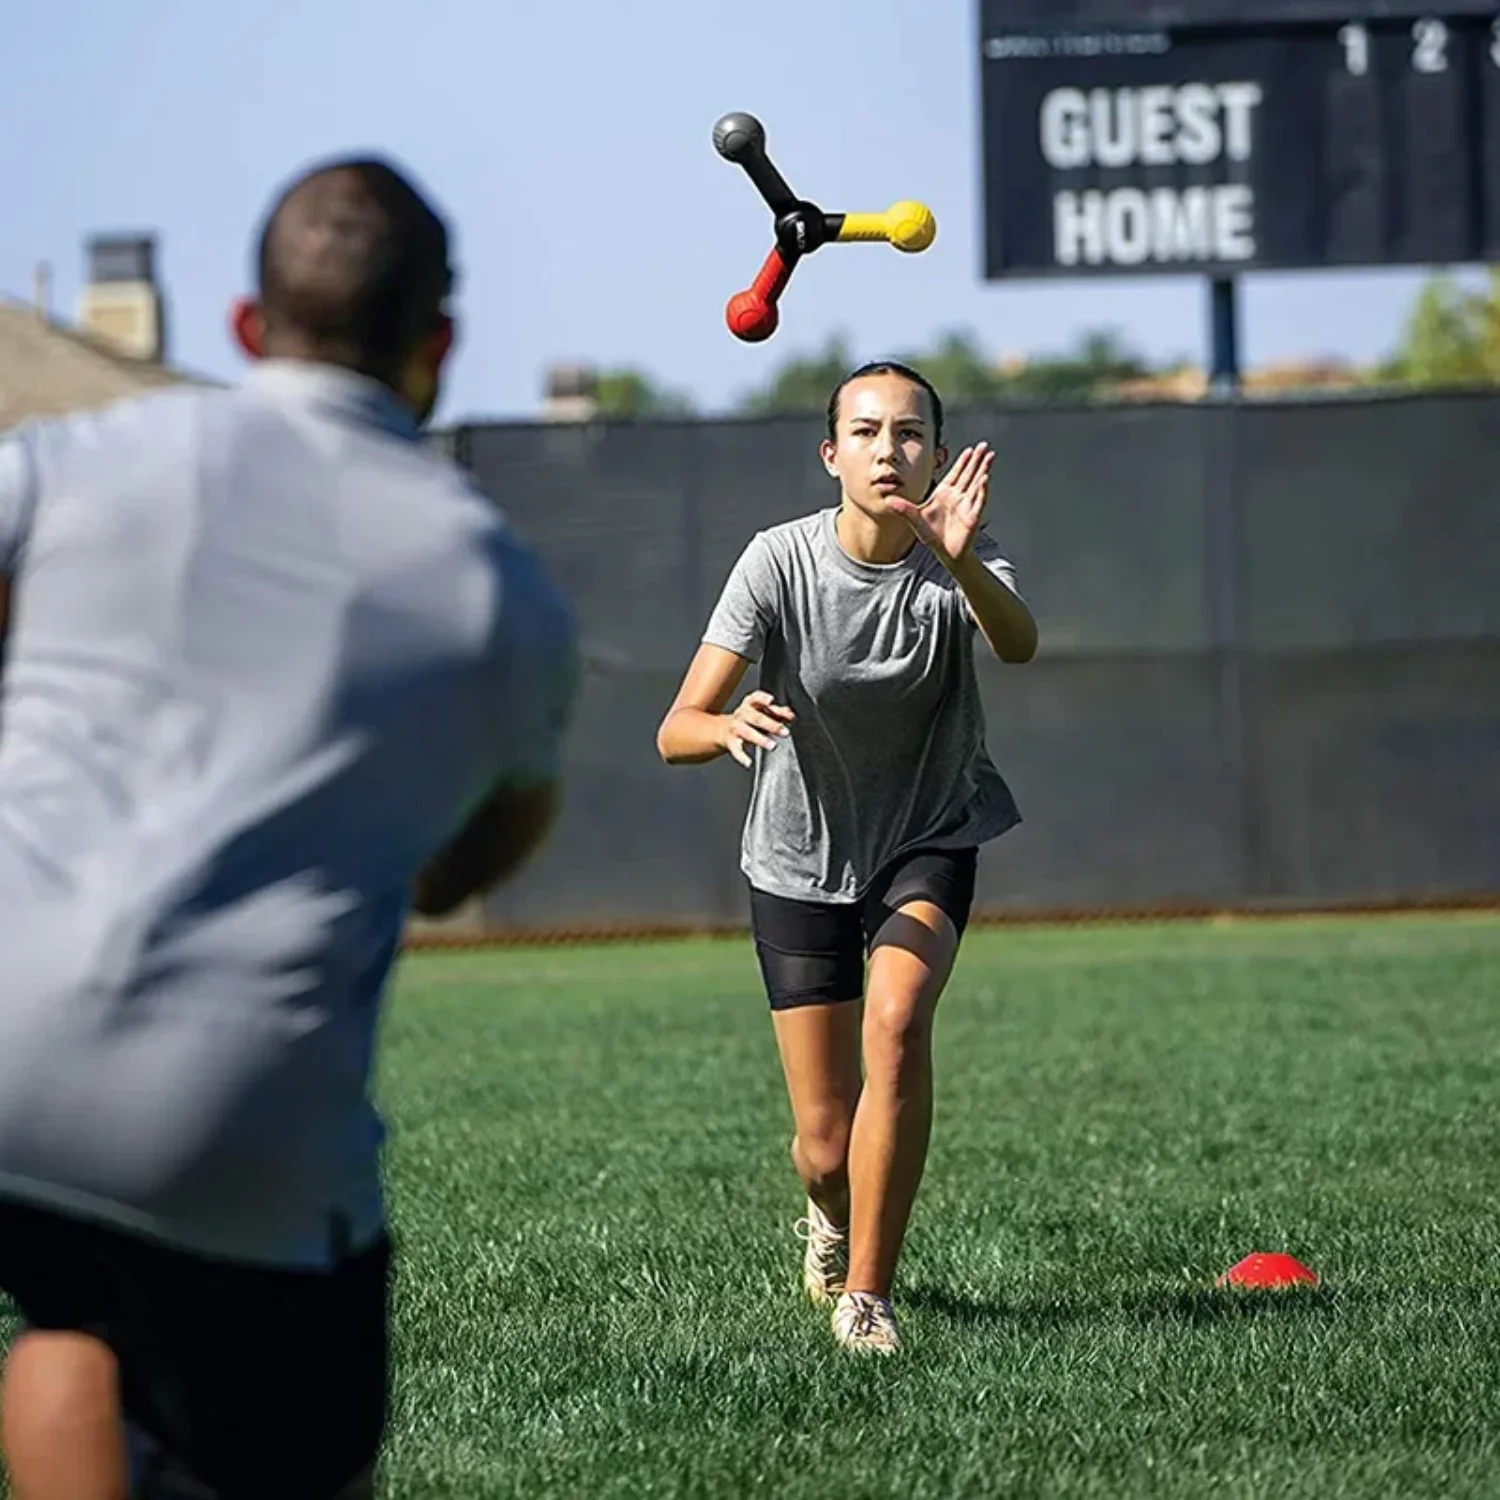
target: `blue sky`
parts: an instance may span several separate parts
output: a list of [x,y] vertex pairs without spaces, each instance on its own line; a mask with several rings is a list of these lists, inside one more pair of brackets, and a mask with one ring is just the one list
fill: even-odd
[[[394,155],[429,189],[456,225],[464,334],[439,418],[534,414],[546,367],[558,359],[641,365],[710,408],[723,407],[793,353],[813,351],[841,330],[858,356],[922,346],[946,329],[971,328],[993,354],[1061,349],[1083,329],[1109,324],[1151,355],[1203,354],[1205,290],[1198,280],[999,286],[981,281],[977,51],[974,0],[530,0],[427,0],[424,8],[385,0],[278,0],[249,7],[235,0],[6,0],[0,12],[0,129],[7,144],[0,294],[29,298],[35,262],[52,264],[55,309],[70,317],[84,271],[83,239],[96,230],[158,231],[174,360],[205,373],[232,377],[242,367],[225,334],[225,306],[248,279],[250,232],[268,199],[292,171],[327,153],[370,148]],[[874,210],[905,196],[929,201],[941,224],[937,245],[914,259],[880,246],[831,247],[799,268],[776,339],[753,349],[731,340],[721,320],[726,296],[748,283],[769,245],[769,216],[743,175],[712,152],[711,124],[728,109],[751,109],[766,121],[774,157],[797,190],[833,209]],[[1420,278],[1409,272],[1251,277],[1242,294],[1244,357],[1376,356],[1393,343]]]

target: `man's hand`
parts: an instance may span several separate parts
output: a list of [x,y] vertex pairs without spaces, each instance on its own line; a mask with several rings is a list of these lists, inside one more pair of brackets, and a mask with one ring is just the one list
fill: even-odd
[[904,519],[916,535],[951,571],[958,567],[967,554],[982,523],[988,499],[988,485],[995,454],[986,443],[981,443],[962,451],[946,478],[920,506],[898,497],[887,499],[888,507]]
[[789,734],[788,725],[795,721],[795,715],[789,707],[776,704],[769,692],[763,690],[750,693],[725,720],[724,747],[740,765],[750,769],[753,763],[747,747],[751,745],[774,751],[778,740]]
[[461,832],[421,871],[413,900],[414,911],[425,918],[446,918],[473,897],[485,894],[521,869],[545,841],[556,820],[560,804],[559,789],[554,783],[524,788],[498,787],[468,820]]

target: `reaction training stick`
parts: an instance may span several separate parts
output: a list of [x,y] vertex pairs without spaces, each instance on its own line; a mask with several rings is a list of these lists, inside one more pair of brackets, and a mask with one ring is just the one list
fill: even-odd
[[720,156],[743,167],[775,216],[775,244],[750,288],[734,295],[727,304],[726,321],[732,333],[744,342],[759,342],[769,338],[779,325],[779,301],[799,261],[828,243],[885,242],[906,253],[920,253],[934,242],[937,226],[932,212],[920,202],[900,201],[883,213],[851,214],[824,213],[816,204],[797,197],[767,156],[765,130],[754,116],[736,112],[720,118],[713,131],[714,144]]

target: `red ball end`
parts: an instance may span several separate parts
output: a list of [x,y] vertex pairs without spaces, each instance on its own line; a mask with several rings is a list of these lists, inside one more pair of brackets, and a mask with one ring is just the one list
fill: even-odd
[[1218,1278],[1216,1285],[1258,1289],[1272,1289],[1295,1285],[1318,1286],[1318,1276],[1293,1257],[1282,1253],[1255,1253],[1246,1257]]
[[766,301],[753,291],[743,291],[731,298],[726,309],[726,320],[729,328],[736,337],[745,342],[759,342],[768,339],[776,330],[779,323],[779,313],[776,305]]

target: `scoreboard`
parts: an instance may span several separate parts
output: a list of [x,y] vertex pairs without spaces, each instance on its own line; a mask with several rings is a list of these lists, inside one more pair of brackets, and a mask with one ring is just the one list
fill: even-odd
[[1456,0],[1425,8],[1383,0],[1239,0],[980,0],[986,278],[1201,273],[1218,279],[1257,269],[1456,264],[1500,260],[1500,3]]

